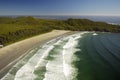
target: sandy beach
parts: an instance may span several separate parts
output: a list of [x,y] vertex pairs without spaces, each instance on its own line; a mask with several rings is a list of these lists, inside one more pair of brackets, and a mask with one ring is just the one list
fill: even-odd
[[6,74],[6,71],[7,73],[9,69],[19,60],[16,59],[20,58],[20,56],[24,55],[26,52],[33,48],[37,45],[41,45],[47,41],[54,38],[70,32],[71,31],[56,30],[54,30],[51,32],[43,34],[30,38],[17,42],[7,46],[0,49],[0,78]]

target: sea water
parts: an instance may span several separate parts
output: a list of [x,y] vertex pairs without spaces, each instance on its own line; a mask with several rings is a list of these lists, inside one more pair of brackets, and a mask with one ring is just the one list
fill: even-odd
[[119,80],[120,78],[120,53],[120,34],[118,33],[112,33],[92,32],[80,32],[75,34],[65,37],[65,36],[54,39],[48,42],[42,46],[38,47],[35,48],[28,52],[28,55],[27,55],[14,66],[1,80]]

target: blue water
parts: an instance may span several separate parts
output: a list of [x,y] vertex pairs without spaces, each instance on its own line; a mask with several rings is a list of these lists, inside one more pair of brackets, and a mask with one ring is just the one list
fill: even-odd
[[75,18],[79,19],[80,18],[85,19],[89,19],[95,21],[100,21],[109,23],[120,24],[120,16],[35,16],[33,17],[39,18],[52,19],[67,20],[65,19],[71,18]]
[[[21,15],[24,16],[32,16],[36,18],[49,19],[55,19],[62,20],[66,20],[70,18],[75,18],[79,19],[80,18],[85,19],[89,19],[95,21],[100,21],[114,24],[120,24],[120,16],[64,16],[66,15],[63,16],[59,15],[61,16],[56,16],[52,15],[54,16],[48,15]],[[6,17],[11,17],[16,18],[14,17],[22,16],[20,15],[9,15]]]
[[81,52],[79,51],[75,53],[81,60],[82,61],[77,61],[76,60],[75,65],[78,69],[78,73],[79,71],[77,78],[79,80],[120,80],[120,41],[119,43],[120,38],[120,34],[106,33],[97,33],[98,35],[91,36],[93,35],[90,33],[86,34],[84,34],[84,35],[81,40],[80,38],[79,45],[76,47],[79,48],[82,50]]
[[80,32],[75,34],[67,36],[68,37],[60,37],[50,41],[46,43],[42,46],[37,47],[29,52],[28,51],[28,55],[27,55],[14,66],[2,79],[3,80],[120,80],[120,34],[118,33],[111,33],[93,32]]

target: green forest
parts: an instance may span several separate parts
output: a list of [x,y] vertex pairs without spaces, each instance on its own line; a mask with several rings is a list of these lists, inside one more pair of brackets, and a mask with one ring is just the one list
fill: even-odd
[[0,17],[0,44],[4,45],[5,46],[14,42],[30,37],[41,34],[48,32],[49,32],[55,29],[59,30],[63,30],[80,31],[92,31],[109,32],[113,32],[117,33],[120,32],[120,26],[118,25],[114,25],[108,24],[104,22],[96,22],[86,19],[73,19],[71,18],[67,20],[63,20],[47,19],[42,19],[36,18],[29,16],[25,17],[19,17],[15,18],[5,17]]

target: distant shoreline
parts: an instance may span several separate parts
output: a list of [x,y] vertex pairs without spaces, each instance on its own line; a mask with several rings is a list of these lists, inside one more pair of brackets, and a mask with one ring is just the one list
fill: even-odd
[[[74,18],[70,17],[72,18],[66,17],[70,19],[65,20],[63,19],[62,21],[62,18],[67,18],[65,17],[60,17],[60,19],[59,20],[55,19],[50,19],[48,16],[48,19],[45,19],[35,18],[31,16],[21,17],[23,16],[15,18],[5,17],[0,17],[0,44],[5,46],[20,40],[31,37],[37,35],[52,31],[53,30],[63,30],[80,31],[93,31],[108,32],[112,32],[119,33],[120,31],[120,25],[115,25],[109,24],[105,22],[102,22],[94,21],[84,18],[79,18],[79,16]],[[104,20],[104,17],[103,18]]]
[[38,45],[41,45],[50,40],[56,37],[61,36],[67,34],[72,34],[72,32],[70,31],[58,30],[54,30],[51,32],[40,35],[27,39],[17,42],[7,46],[0,49],[0,66],[1,64],[0,69],[0,78],[2,78],[9,70],[15,63],[19,61],[20,58],[21,60],[21,56],[24,56],[26,52]]
[[66,20],[70,18],[84,19],[88,19],[94,21],[96,21],[105,22],[109,24],[109,23],[113,23],[117,25],[118,24],[119,26],[120,22],[119,23],[120,19],[120,15],[0,15],[0,17],[12,17],[10,18],[24,17],[31,16],[35,18],[42,19],[49,19],[62,20]]

